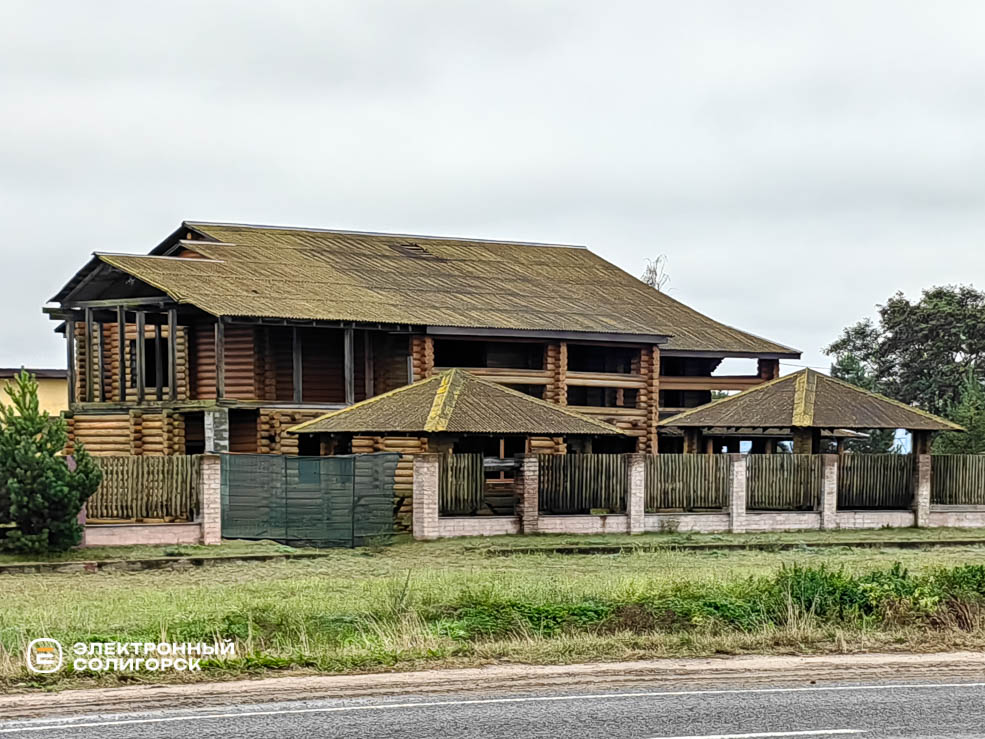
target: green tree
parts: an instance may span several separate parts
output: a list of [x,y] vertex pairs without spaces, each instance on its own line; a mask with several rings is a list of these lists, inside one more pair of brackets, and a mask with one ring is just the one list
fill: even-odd
[[837,367],[841,377],[861,386],[939,415],[945,415],[959,402],[969,368],[980,380],[985,379],[985,293],[968,286],[941,286],[925,290],[918,301],[912,302],[899,292],[879,308],[878,324],[866,319],[850,327],[824,351],[834,357],[833,371]]
[[933,452],[939,454],[977,454],[985,452],[985,387],[971,368],[966,376],[959,402],[949,412],[948,417],[965,428],[967,432],[949,432],[939,435],[934,441]]
[[0,403],[0,548],[16,551],[36,553],[66,550],[80,543],[82,530],[76,519],[84,503],[98,487],[102,476],[100,469],[82,446],[78,444],[72,461],[60,456],[67,440],[66,422],[39,409],[36,378],[23,370],[7,388],[10,404]]

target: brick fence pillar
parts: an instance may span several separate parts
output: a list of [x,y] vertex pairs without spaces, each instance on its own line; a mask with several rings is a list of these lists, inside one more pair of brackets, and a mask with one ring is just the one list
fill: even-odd
[[538,533],[539,505],[539,467],[537,454],[521,454],[516,456],[520,466],[516,469],[515,488],[517,511],[520,518],[520,531],[525,534]]
[[221,517],[222,513],[221,496],[221,456],[213,454],[205,454],[201,460],[200,491],[201,514],[200,519],[202,544],[209,545],[217,545],[221,543]]
[[634,453],[626,455],[627,460],[626,469],[627,480],[626,489],[627,502],[628,532],[632,534],[642,534],[645,529],[645,454]]
[[821,529],[832,529],[837,527],[837,508],[839,465],[839,454],[823,454],[822,459],[821,521]]
[[430,540],[437,539],[439,535],[439,454],[415,454],[413,458],[412,532],[415,539],[422,540]]
[[732,468],[730,498],[730,533],[744,533],[746,525],[746,496],[747,474],[747,461],[745,456],[741,454],[729,454],[732,461]]
[[914,497],[912,506],[914,513],[915,526],[920,527],[930,526],[931,480],[931,454],[917,454],[916,459],[916,466],[914,478]]

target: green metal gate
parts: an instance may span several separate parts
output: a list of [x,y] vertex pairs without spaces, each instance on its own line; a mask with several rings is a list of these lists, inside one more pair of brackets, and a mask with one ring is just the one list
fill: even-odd
[[394,477],[400,454],[383,453],[327,457],[292,457],[288,456],[225,454],[222,460],[222,538],[269,539],[292,545],[326,547],[356,547],[389,539],[393,532]]

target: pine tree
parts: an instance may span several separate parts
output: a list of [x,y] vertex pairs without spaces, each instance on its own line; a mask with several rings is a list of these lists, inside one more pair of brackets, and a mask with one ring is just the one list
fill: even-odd
[[942,434],[935,440],[933,451],[938,454],[977,454],[985,452],[985,389],[973,366],[967,370],[959,401],[950,410],[947,417],[965,428],[966,432],[949,432]]
[[39,409],[37,380],[23,370],[8,387],[9,405],[0,400],[0,549],[36,553],[67,550],[81,541],[82,528],[77,521],[78,514],[85,502],[98,488],[103,473],[81,445],[77,445],[73,460],[60,456],[68,439],[65,421]]

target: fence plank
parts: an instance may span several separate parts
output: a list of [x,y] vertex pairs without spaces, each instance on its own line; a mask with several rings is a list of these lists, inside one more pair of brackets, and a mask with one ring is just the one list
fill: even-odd
[[538,455],[539,477],[539,503],[541,511],[548,514],[586,514],[595,509],[604,509],[614,513],[625,512],[626,488],[626,463],[624,454],[585,454],[555,455]]
[[985,455],[933,455],[931,459],[932,469],[932,487],[931,500],[932,504],[947,505],[985,505]]
[[646,456],[645,510],[649,512],[664,510],[722,510],[728,508],[731,479],[731,459],[724,455],[659,454]]
[[822,455],[800,454],[752,454],[747,457],[748,486],[747,491],[747,510],[816,510],[819,504],[822,485]]
[[86,503],[87,518],[91,519],[187,521],[193,520],[199,509],[199,488],[201,457],[193,456],[141,457],[135,456],[111,456],[93,457],[103,472],[103,479],[99,487]]
[[869,509],[905,510],[911,508],[913,496],[913,455],[885,454],[879,455],[857,454],[844,454],[839,461],[838,508],[843,510]]
[[484,504],[484,479],[483,456],[480,452],[472,454],[454,454],[441,456],[439,466],[439,514],[444,515],[476,515]]

